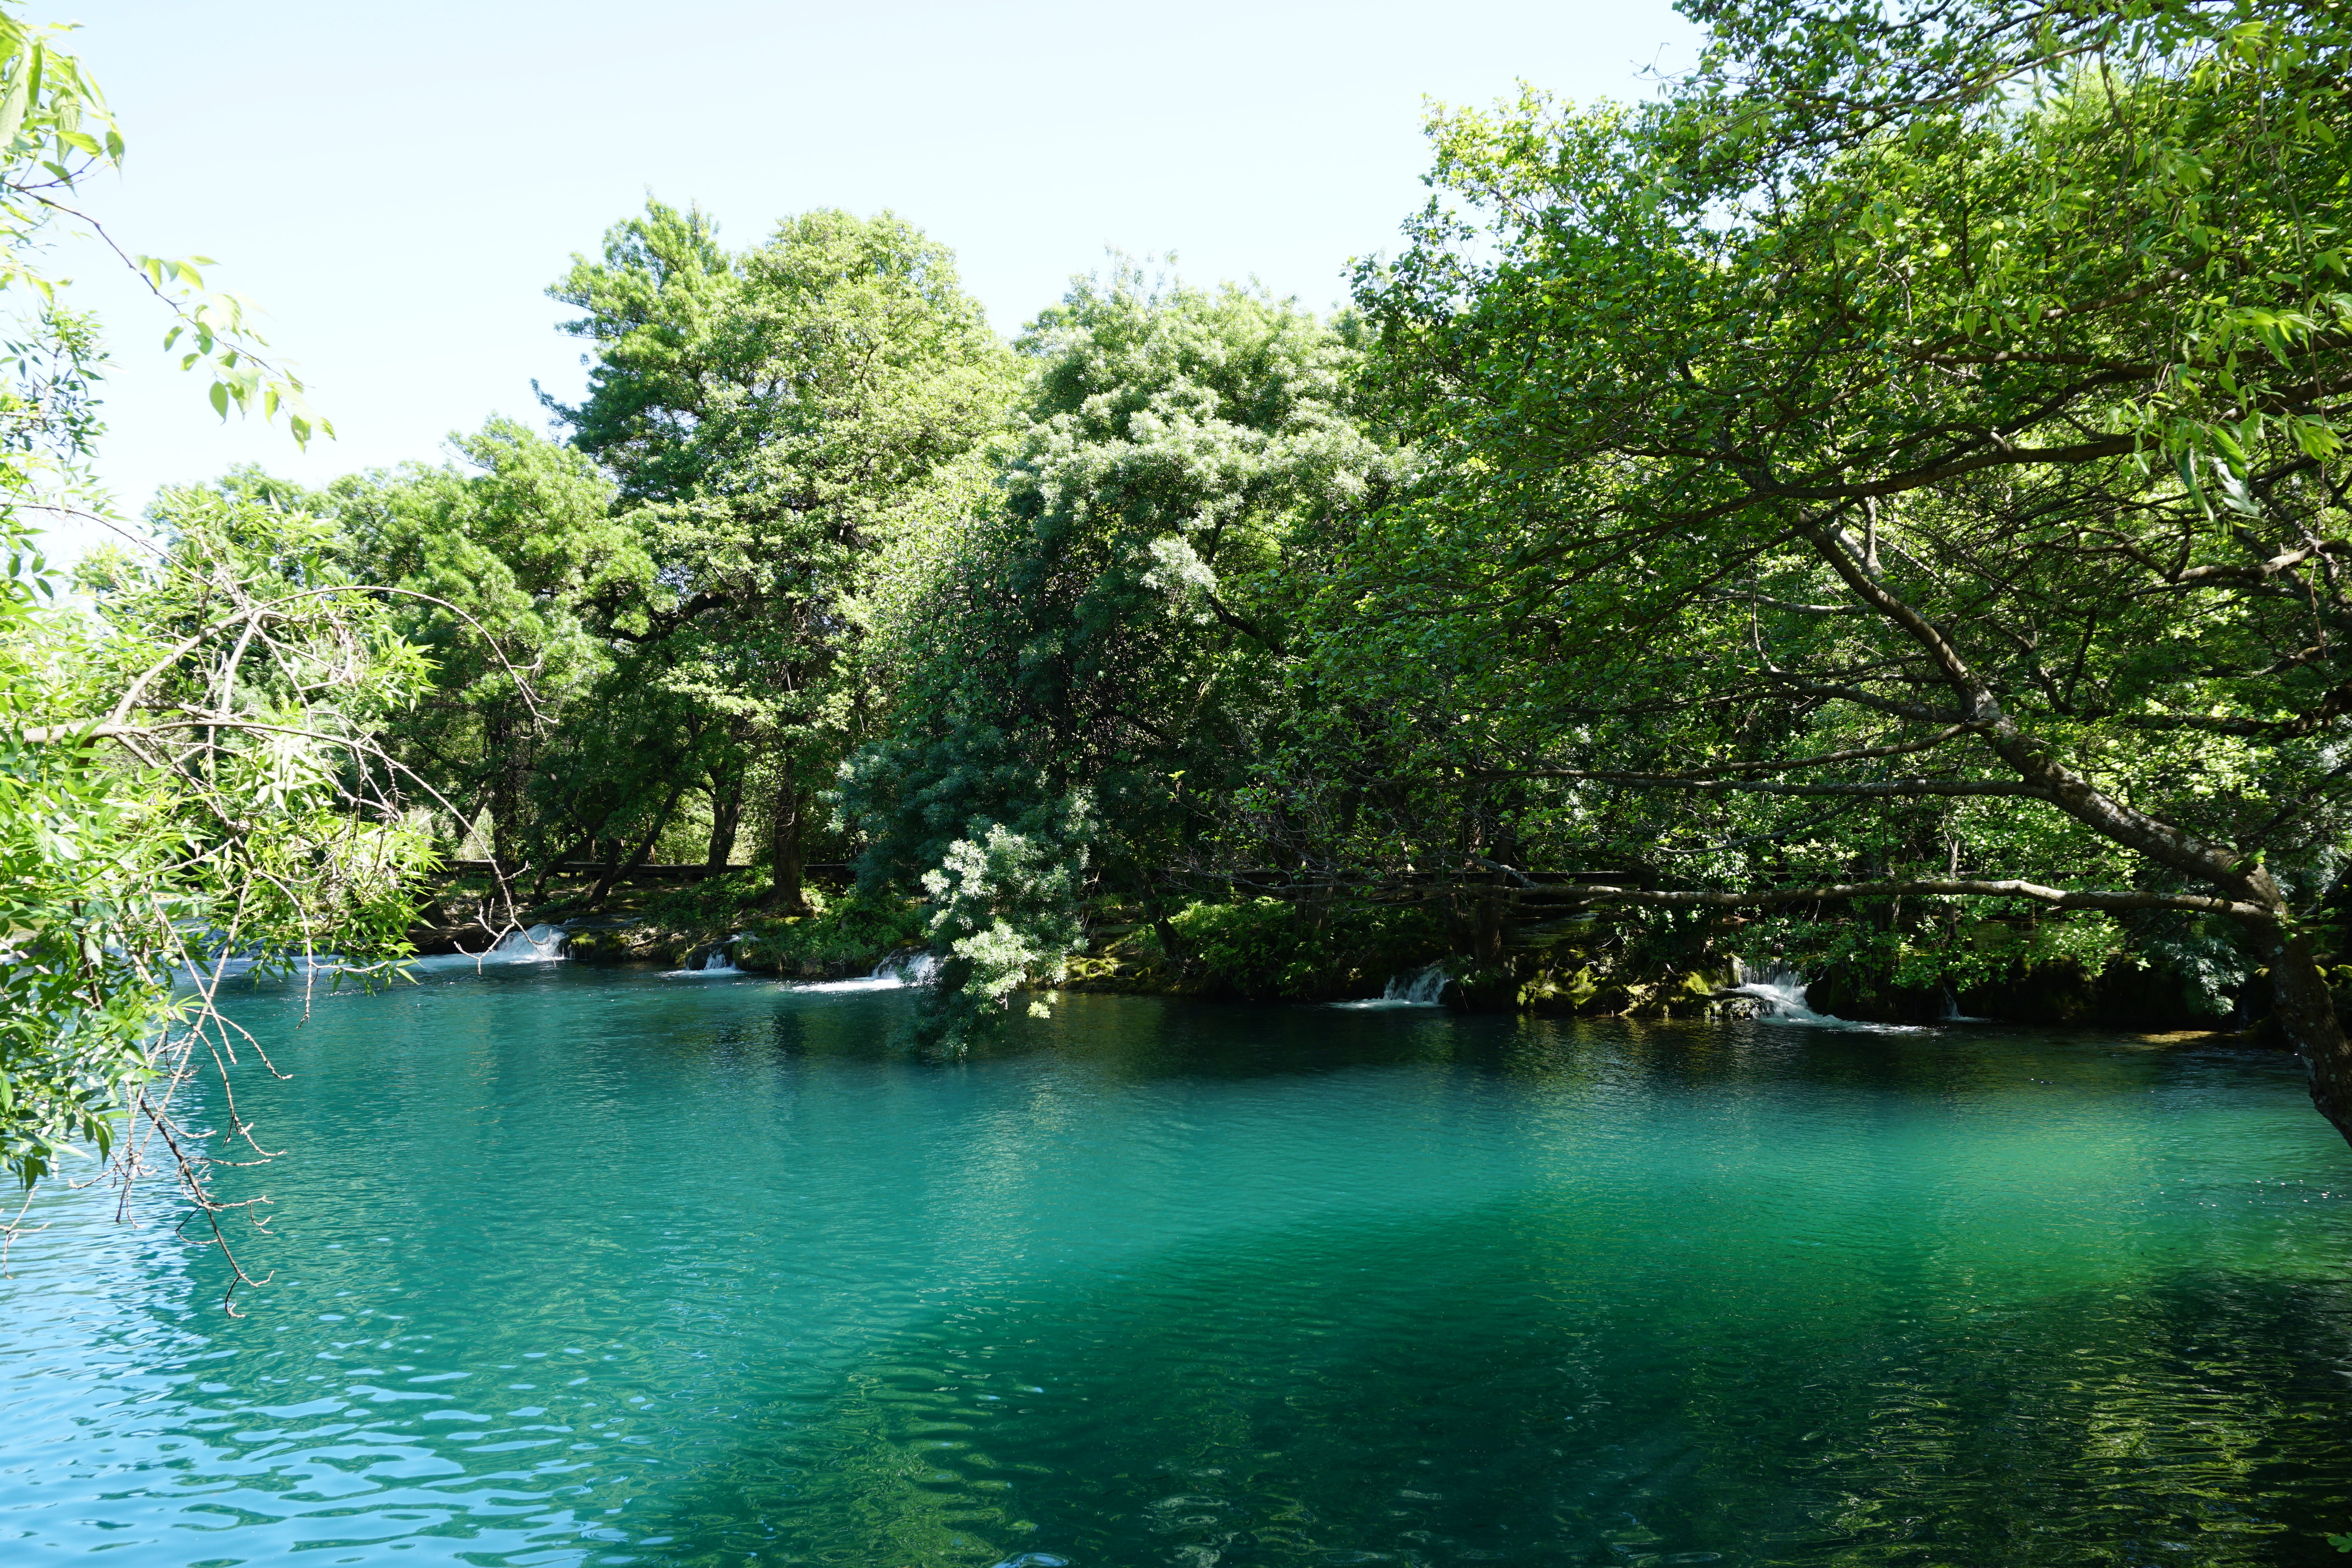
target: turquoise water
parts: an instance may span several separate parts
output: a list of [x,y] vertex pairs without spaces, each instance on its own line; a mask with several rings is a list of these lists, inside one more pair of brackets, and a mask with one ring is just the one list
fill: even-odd
[[45,1195],[0,1290],[0,1563],[817,1563],[1110,1568],[1350,1563],[2194,1564],[2343,1562],[2317,1536],[2352,1525],[2352,1155],[2310,1110],[2293,1064],[2266,1056],[1990,1029],[1893,1033],[1462,1018],[1433,1009],[1234,1009],[1076,996],[986,1054],[942,1063],[892,1050],[907,996],[543,966],[320,999],[307,1026],[283,995],[238,1004],[291,1079],[243,1091],[265,1145],[292,1152],[252,1178],[278,1218],[251,1257],[277,1277],[227,1320],[218,1260],[170,1241],[160,1192],[127,1229],[100,1193]]

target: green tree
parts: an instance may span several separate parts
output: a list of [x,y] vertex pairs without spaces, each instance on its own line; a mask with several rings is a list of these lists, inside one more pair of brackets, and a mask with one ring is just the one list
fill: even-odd
[[1341,333],[1291,307],[1238,290],[1155,289],[1128,268],[1105,284],[1083,282],[1031,326],[1019,345],[1034,371],[1018,448],[995,503],[978,513],[899,626],[907,684],[895,730],[844,769],[843,810],[869,834],[868,876],[929,887],[940,904],[942,1030],[956,1035],[1001,1006],[1023,969],[1052,975],[1080,939],[1078,900],[1092,887],[1160,906],[1168,870],[1265,852],[1241,803],[1291,714],[1285,684],[1296,605],[1329,565],[1334,546],[1394,485],[1396,460],[1357,419],[1353,350]]
[[[819,210],[783,221],[763,245],[730,254],[701,214],[649,204],[646,214],[614,227],[597,261],[581,257],[551,294],[586,313],[566,329],[594,346],[588,395],[578,407],[557,406],[581,449],[605,465],[618,482],[623,517],[656,567],[642,593],[604,623],[639,680],[687,704],[713,800],[715,859],[751,788],[766,822],[775,895],[787,908],[803,905],[802,868],[817,793],[845,750],[873,731],[887,698],[864,650],[873,600],[897,541],[931,513],[942,490],[969,487],[1003,419],[1013,385],[1010,357],[957,281],[950,253],[899,219]],[[646,780],[651,797],[676,800],[676,774]]]
[[[79,181],[121,162],[124,143],[93,83],[54,30],[0,11],[0,288],[19,304],[0,401],[0,547],[11,568],[0,590],[0,1164],[29,1184],[91,1145],[126,1181],[154,1164],[170,1170],[227,1248],[206,1175],[215,1144],[181,1121],[182,1092],[198,1062],[235,1060],[234,1040],[213,1003],[231,967],[287,967],[332,945],[365,971],[404,953],[408,879],[430,861],[395,764],[373,740],[373,727],[420,686],[425,667],[331,557],[331,528],[266,501],[194,491],[166,497],[156,519],[168,540],[149,560],[101,559],[87,580],[95,610],[63,602],[26,519],[86,510],[102,359],[94,321],[70,309],[40,255],[52,226],[68,219],[114,241],[70,204]],[[244,299],[205,290],[204,261],[139,256],[114,247],[155,294],[184,369],[205,368],[213,407],[285,415],[298,441],[324,427],[302,402],[300,384],[248,329]],[[232,1108],[219,1120],[222,1136],[244,1134]]]
[[488,849],[508,869],[520,871],[562,852],[562,826],[577,818],[582,771],[593,748],[579,734],[589,707],[631,706],[631,683],[620,677],[603,624],[614,608],[636,604],[650,585],[654,570],[635,534],[612,517],[613,485],[584,455],[505,419],[492,419],[478,435],[451,437],[461,464],[415,465],[340,480],[315,500],[339,520],[354,573],[394,592],[389,607],[404,638],[426,651],[435,666],[433,692],[392,721],[387,737],[394,753],[463,810],[469,824],[487,817]]
[[[340,972],[382,975],[404,954],[415,879],[434,863],[429,835],[409,811],[410,780],[374,738],[383,723],[425,686],[427,665],[335,559],[332,524],[251,497],[196,489],[166,492],[152,516],[169,541],[152,559],[101,554],[82,573],[95,612],[38,603],[29,569],[13,579],[0,638],[9,705],[0,739],[0,916],[7,929],[7,963],[0,967],[0,1157],[27,1183],[48,1174],[81,1143],[115,1155],[124,1180],[157,1165],[175,1176],[226,1250],[224,1213],[206,1179],[215,1145],[181,1121],[184,1088],[200,1061],[227,1073],[238,1037],[214,1009],[223,984],[236,973],[302,969],[331,951]],[[231,1108],[218,1132],[250,1143]],[[126,1106],[135,1119],[127,1143],[115,1124]]]
[[1439,117],[1434,200],[1394,265],[1360,275],[1383,368],[1442,479],[1372,533],[1324,606],[1318,645],[1334,677],[1385,701],[1417,768],[1528,791],[1559,824],[1686,836],[1685,887],[1596,889],[1595,897],[1671,908],[1990,895],[2076,910],[2224,920],[2267,966],[2279,1022],[2310,1062],[2318,1107],[2352,1136],[2352,1059],[2315,959],[2337,940],[2321,923],[2346,848],[2346,480],[2336,401],[2352,387],[2352,300],[2345,283],[2347,25],[2341,8],[2255,3],[2031,10],[1990,0],[1866,12],[1771,0],[1693,7],[1715,30],[1705,68],[1653,107],[1571,111],[1533,94],[1497,113]]

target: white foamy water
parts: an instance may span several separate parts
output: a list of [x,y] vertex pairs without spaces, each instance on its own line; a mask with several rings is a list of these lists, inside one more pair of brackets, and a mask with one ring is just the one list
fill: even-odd
[[419,971],[434,971],[462,967],[480,967],[562,962],[568,934],[562,925],[544,924],[506,932],[487,951],[478,954],[457,953],[414,959],[409,967]]
[[[356,964],[339,954],[324,953],[296,956],[290,963],[290,977],[299,978],[335,974],[388,974],[402,967],[419,973],[562,961],[568,935],[561,925],[537,925],[525,929],[509,930],[484,952],[436,955],[409,959],[404,967],[388,962]],[[200,982],[237,977],[249,974],[257,966],[253,959],[238,957],[205,964],[190,971],[190,977]]]
[[929,985],[936,977],[940,960],[929,952],[896,953],[883,959],[867,977],[834,981],[793,983],[787,988],[796,992],[814,994],[836,994],[898,989]]
[[1433,963],[1420,970],[1391,977],[1381,998],[1340,1001],[1330,1005],[1343,1009],[1360,1010],[1408,1008],[1433,1008],[1442,1006],[1443,992],[1452,978],[1439,964]]
[[667,977],[740,977],[748,973],[735,965],[732,946],[746,934],[738,932],[711,948],[704,956],[700,964],[665,973]]
[[1777,967],[1759,978],[1746,978],[1731,988],[1732,993],[1754,998],[1765,1005],[1759,1018],[1766,1021],[1832,1030],[1890,1032],[1920,1032],[1922,1026],[1877,1023],[1849,1019],[1814,1010],[1807,1002],[1808,977],[1799,970]]

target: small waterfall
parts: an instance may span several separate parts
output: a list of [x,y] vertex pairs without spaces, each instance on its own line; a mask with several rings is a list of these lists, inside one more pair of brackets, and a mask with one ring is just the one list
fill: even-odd
[[1730,988],[1733,994],[1753,997],[1766,1006],[1761,1017],[1770,1021],[1834,1030],[1886,1033],[1919,1033],[1924,1026],[1857,1021],[1815,1011],[1807,1002],[1808,977],[1798,969],[1777,964],[1759,977],[1751,977],[1743,965],[1738,971],[1743,982]]
[[811,994],[862,993],[925,987],[934,983],[940,966],[940,959],[934,955],[918,948],[895,952],[883,958],[867,976],[856,978],[829,981],[793,983],[789,988],[797,993]]
[[1435,1006],[1441,1003],[1444,989],[1452,978],[1440,964],[1433,963],[1418,972],[1392,976],[1384,988],[1381,1000],[1414,1006]]
[[1733,993],[1755,998],[1765,1005],[1765,1017],[1786,1022],[1838,1028],[1850,1027],[1847,1020],[1814,1011],[1806,1002],[1807,977],[1794,968],[1776,965],[1759,977],[1750,977],[1742,965],[1740,984],[1731,988]]
[[745,973],[738,967],[733,958],[733,944],[742,934],[737,934],[713,946],[703,956],[698,965],[679,973],[700,977],[717,977],[740,975]]
[[483,964],[520,964],[558,961],[563,957],[567,934],[562,925],[541,924],[521,930],[509,931],[478,958]]
[[1419,970],[1393,975],[1386,983],[1381,998],[1335,1002],[1329,1006],[1353,1010],[1441,1006],[1444,993],[1453,977],[1436,962]]
[[937,956],[926,951],[918,951],[893,953],[882,960],[871,973],[869,979],[907,987],[929,986],[935,978],[940,964]]
[[746,933],[738,932],[715,944],[705,952],[698,961],[689,961],[687,967],[667,973],[671,977],[694,978],[739,977],[747,973],[737,967],[733,956],[733,945],[743,938]]
[[1994,1020],[1979,1016],[1965,1014],[1960,1010],[1956,998],[1948,986],[1942,991],[1943,1009],[1939,1016],[1938,1021],[1946,1024],[1990,1022]]

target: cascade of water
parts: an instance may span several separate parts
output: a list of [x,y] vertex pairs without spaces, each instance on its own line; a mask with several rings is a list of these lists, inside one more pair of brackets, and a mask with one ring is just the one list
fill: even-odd
[[564,959],[568,933],[562,925],[543,924],[508,932],[498,938],[488,950],[478,953],[460,951],[410,960],[409,968],[421,972],[430,972],[558,962]]
[[1986,1018],[1963,1013],[1959,1009],[1957,999],[1949,988],[1943,989],[1943,1010],[1939,1017],[1939,1021],[1947,1024],[1958,1023],[1982,1023],[1995,1021]]
[[901,951],[884,957],[867,977],[842,980],[795,984],[790,988],[802,993],[857,993],[898,989],[929,985],[933,981],[939,967],[939,958],[926,951]]
[[734,958],[734,944],[742,939],[746,933],[738,932],[714,945],[697,960],[691,960],[684,968],[665,972],[671,977],[694,978],[738,977],[747,973],[736,966]]
[[892,982],[901,986],[918,987],[929,984],[935,977],[940,963],[936,956],[926,951],[895,953],[885,957],[871,973],[869,979]]
[[718,975],[736,975],[743,973],[737,965],[735,959],[735,945],[749,934],[737,931],[714,946],[705,957],[702,967],[704,973]]
[[1340,1009],[1353,1010],[1435,1007],[1442,1004],[1444,993],[1452,979],[1441,965],[1433,963],[1419,970],[1396,974],[1387,981],[1381,998],[1339,1001],[1328,1005]]
[[1444,988],[1451,981],[1451,977],[1440,964],[1433,963],[1417,972],[1391,977],[1384,988],[1382,1000],[1417,1006],[1434,1006],[1441,1003]]
[[562,925],[542,924],[505,934],[479,958],[485,964],[534,963],[555,961],[563,958],[567,934]]
[[1732,988],[1733,993],[1753,997],[1765,1004],[1765,1017],[1788,1022],[1844,1028],[1847,1020],[1816,1011],[1808,1005],[1806,998],[1808,979],[1801,971],[1783,966],[1775,966],[1759,977],[1748,977],[1743,965],[1740,973],[1742,982]]
[[[1762,1018],[1773,1021],[1836,1030],[1891,1033],[1915,1033],[1925,1026],[1856,1021],[1817,1011],[1807,1001],[1808,977],[1795,967],[1777,963],[1759,977],[1752,974],[1741,964],[1734,971],[1740,982],[1730,988],[1730,993],[1752,997],[1764,1004]],[[1947,1014],[1948,1021],[1960,1018],[1954,1010]]]

